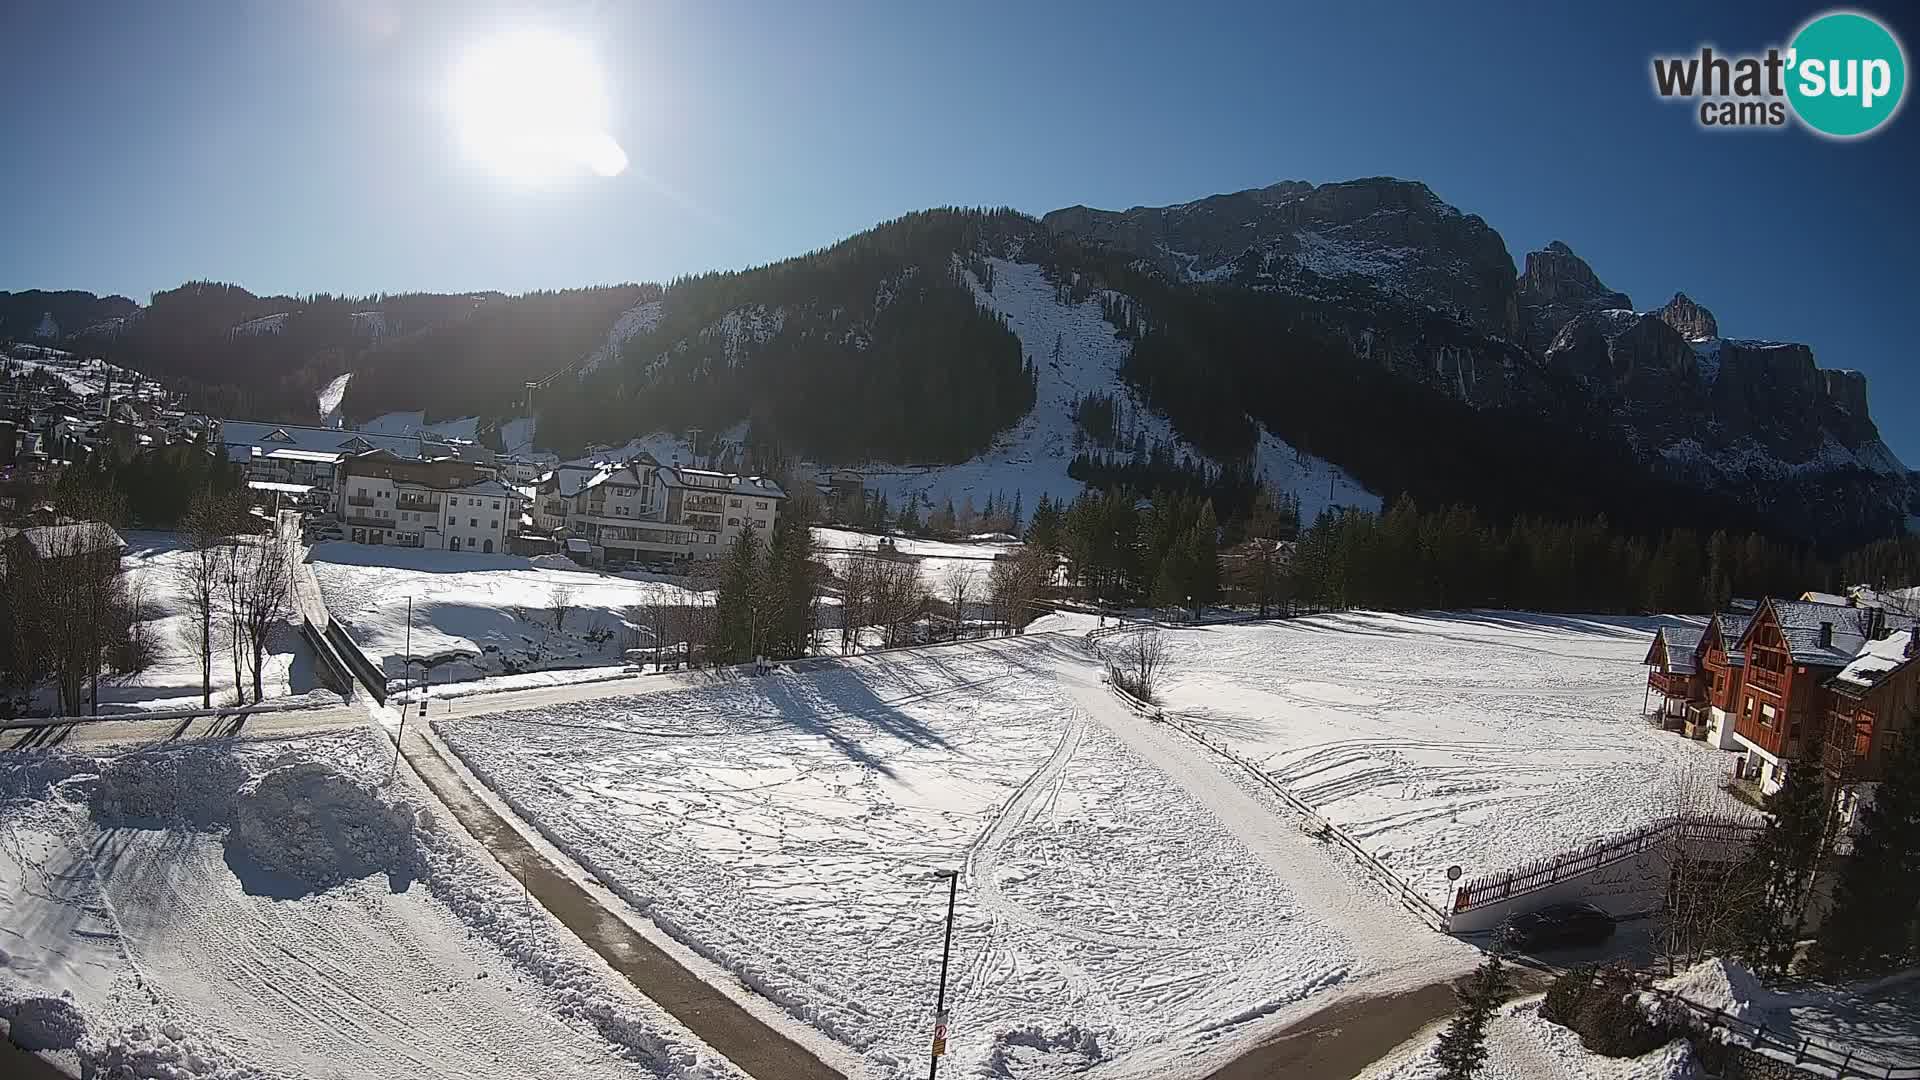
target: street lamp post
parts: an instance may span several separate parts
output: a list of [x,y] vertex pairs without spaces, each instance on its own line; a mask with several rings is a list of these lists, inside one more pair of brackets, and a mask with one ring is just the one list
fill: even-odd
[[947,870],[939,873],[949,880],[949,901],[936,1010],[935,1026],[931,1051],[929,1080],[936,1080],[939,1059],[945,1050],[947,1031],[947,1016],[945,1006],[946,985],[951,949],[958,875],[957,871]]

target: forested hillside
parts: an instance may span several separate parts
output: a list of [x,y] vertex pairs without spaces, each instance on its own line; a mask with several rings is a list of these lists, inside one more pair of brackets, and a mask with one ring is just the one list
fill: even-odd
[[975,453],[1031,407],[1033,372],[1017,338],[979,304],[961,274],[979,253],[1044,242],[1035,221],[1014,213],[945,210],[914,214],[862,234],[828,250],[745,272],[707,274],[673,283],[656,324],[621,343],[615,357],[568,387],[556,386],[540,407],[544,427],[571,433],[563,442],[621,441],[638,432],[723,427],[748,419],[756,439],[821,460],[959,461]]

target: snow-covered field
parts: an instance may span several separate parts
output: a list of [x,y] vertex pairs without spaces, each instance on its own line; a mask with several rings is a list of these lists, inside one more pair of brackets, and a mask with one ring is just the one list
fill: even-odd
[[795,665],[763,679],[739,678],[545,710],[437,720],[434,728],[474,772],[545,835],[657,924],[795,1015],[865,1056],[878,1076],[910,1076],[925,1068],[947,889],[941,871],[961,873],[951,988],[953,1076],[1061,1076],[1112,1058],[1107,1075],[1181,1075],[1180,1062],[1235,1040],[1251,1021],[1297,1008],[1313,994],[1387,972],[1417,980],[1469,963],[1467,947],[1433,934],[1347,878],[1281,809],[1126,712],[1097,685],[1097,668],[1062,637],[986,641]]
[[[1691,768],[1716,778],[1730,769],[1730,755],[1650,726],[1640,715],[1646,670],[1639,665],[1658,620],[1473,612],[1412,615],[1353,613],[1283,622],[1217,626],[1165,632],[1171,655],[1160,693],[1166,705],[1214,741],[1226,741],[1439,903],[1447,898],[1446,867],[1458,863],[1468,877],[1559,853],[1672,811],[1669,783]],[[1721,809],[1739,813],[1741,805],[1708,783]]]
[[[682,593],[676,586],[542,565],[523,557],[328,542],[314,545],[310,563],[330,611],[374,661],[396,678],[406,674],[408,601],[412,600],[411,656],[429,658],[465,653],[470,658],[434,667],[435,682],[561,668],[603,666],[619,662],[626,643],[624,613],[634,605],[667,602]],[[571,609],[557,630],[550,607],[557,590],[571,590]]]
[[[188,556],[173,533],[131,532],[124,537],[129,547],[122,566],[129,593],[137,599],[144,616],[138,629],[151,651],[152,663],[137,675],[101,681],[100,708],[102,713],[198,708],[202,703],[200,662],[190,646],[188,635],[196,632],[177,575]],[[264,685],[268,698],[307,694],[321,687],[310,659],[289,626],[270,647],[265,666]],[[214,705],[231,704],[234,699],[232,665],[223,648],[217,644],[213,675]],[[50,686],[39,689],[34,698],[35,708],[48,709],[58,705],[57,691]]]
[[461,829],[438,817],[409,771],[390,781],[387,745],[369,731],[276,744],[186,745],[107,758],[35,755],[0,766],[0,1009],[12,1036],[80,1075],[168,1078],[390,1077],[740,1077],[537,908]]
[[[925,587],[941,598],[949,593],[948,577],[955,572],[972,575],[968,588],[971,604],[985,601],[993,562],[997,555],[1018,553],[1024,545],[1017,542],[993,541],[943,541],[891,536],[896,553],[914,559]],[[824,561],[838,570],[858,551],[874,551],[882,538],[878,535],[848,529],[820,527],[814,529],[815,540]]]

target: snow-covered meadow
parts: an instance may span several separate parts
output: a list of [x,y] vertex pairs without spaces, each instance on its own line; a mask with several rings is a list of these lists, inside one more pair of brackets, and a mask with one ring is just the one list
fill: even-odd
[[[611,576],[519,557],[331,542],[313,545],[310,563],[329,610],[373,660],[396,679],[406,674],[409,598],[412,602],[411,656],[429,658],[461,654],[471,658],[434,667],[434,681],[461,680],[550,669],[602,666],[619,663],[626,644],[625,613],[634,606],[670,602],[684,593],[676,585]],[[552,604],[564,590],[570,609],[556,628]]]
[[794,665],[764,679],[737,677],[553,709],[438,720],[433,728],[468,766],[544,835],[662,928],[803,1020],[864,1055],[879,1076],[910,1076],[925,1067],[947,890],[941,871],[961,873],[950,996],[954,1075],[1061,1076],[1112,1058],[1124,1075],[1156,1075],[1245,1035],[1249,1022],[1298,1008],[1318,993],[1391,970],[1419,980],[1471,950],[1433,934],[1344,876],[1282,811],[1119,707],[1098,685],[1096,667],[1063,637],[998,639]]
[[457,826],[439,816],[408,770],[391,779],[388,746],[369,731],[274,744],[180,745],[100,758],[63,754],[19,758],[0,768],[0,1012],[11,1037],[79,1075],[249,1080],[288,1076],[521,1078],[525,1076],[727,1078],[740,1076],[520,894],[512,880]]
[[1691,769],[1707,776],[1716,807],[1738,813],[1743,806],[1717,789],[1717,779],[1730,769],[1730,755],[1649,725],[1640,714],[1646,674],[1640,663],[1659,620],[1480,612],[1397,615],[1358,612],[1279,622],[1213,626],[1164,632],[1171,655],[1159,690],[1166,707],[1213,742],[1224,742],[1313,807],[1437,902],[1447,899],[1446,867],[1459,863],[1468,877],[1563,852],[1674,811],[1672,782]]

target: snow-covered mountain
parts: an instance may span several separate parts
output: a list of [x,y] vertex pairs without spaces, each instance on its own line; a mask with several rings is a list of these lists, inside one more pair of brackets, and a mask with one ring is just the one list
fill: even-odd
[[1919,510],[1920,484],[1880,438],[1868,409],[1866,379],[1859,371],[1820,368],[1810,345],[1725,337],[1711,312],[1682,293],[1657,311],[1638,311],[1626,295],[1613,290],[1562,241],[1528,254],[1517,278],[1503,239],[1481,219],[1446,205],[1422,184],[1377,178],[1316,186],[1295,181],[1174,206],[1113,212],[1076,207],[1045,215],[1051,229],[1087,248],[1127,258],[1165,281],[1196,288],[1232,287],[1321,302],[1309,316],[1346,339],[1354,355],[1479,408],[1558,412],[1572,405],[1608,422],[1647,465],[1672,478],[1734,498],[1765,514],[1809,515],[1827,535],[1881,533]]
[[[0,335],[28,341],[52,326],[65,343],[157,375],[238,388],[267,411],[430,427],[461,417],[490,432],[536,408],[542,449],[569,456],[623,444],[684,445],[691,432],[731,432],[736,452],[859,467],[894,500],[1069,495],[1081,486],[1066,470],[1091,433],[1075,416],[1090,399],[1115,414],[1101,451],[1136,462],[1150,448],[1219,468],[1251,465],[1313,512],[1322,505],[1374,505],[1377,494],[1411,491],[1425,503],[1470,502],[1499,513],[1589,514],[1712,496],[1685,524],[1709,528],[1740,507],[1754,526],[1840,544],[1888,534],[1920,517],[1920,484],[1879,437],[1859,372],[1820,368],[1809,345],[1744,339],[1683,293],[1654,312],[1636,306],[1561,241],[1526,255],[1521,273],[1496,229],[1412,180],[1372,178],[1316,185],[1296,180],[1171,206],[1110,211],[1074,206],[1036,218],[1013,211],[940,210],[908,215],[817,252],[747,271],[528,296],[411,294],[362,299],[258,297],[237,287],[199,281],[155,296],[150,306],[87,294],[0,293]],[[1487,459],[1526,458],[1524,467],[1489,468]],[[531,441],[531,424],[514,428],[516,450]],[[1635,499],[1640,484],[1659,486],[1658,500]]]

